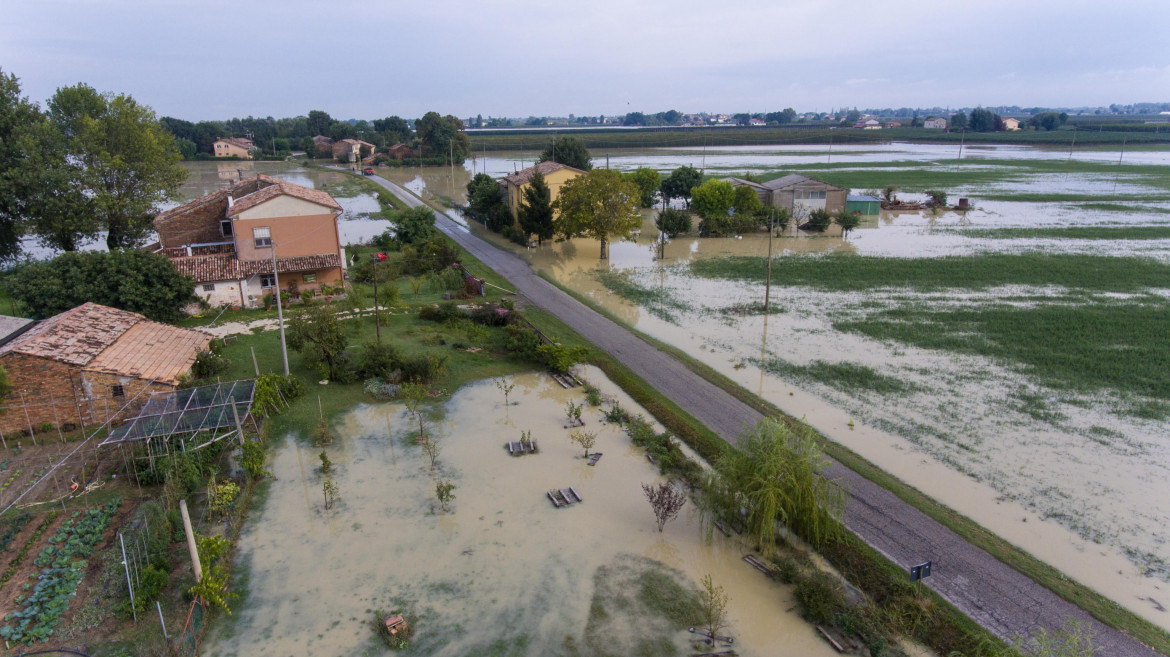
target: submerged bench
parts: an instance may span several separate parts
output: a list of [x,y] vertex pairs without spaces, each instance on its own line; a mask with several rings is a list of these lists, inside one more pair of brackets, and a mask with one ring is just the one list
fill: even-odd
[[547,495],[556,508],[582,502],[583,498],[579,494],[574,488],[570,486],[566,489],[554,489],[547,491]]
[[604,454],[597,452],[590,456],[589,460],[587,465],[591,466],[595,466],[600,459]]

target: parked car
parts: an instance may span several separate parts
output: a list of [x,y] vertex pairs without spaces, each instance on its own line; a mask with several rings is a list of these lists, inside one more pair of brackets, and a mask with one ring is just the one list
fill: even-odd
[[375,174],[375,170],[371,167],[367,167],[362,170],[363,175],[369,176]]

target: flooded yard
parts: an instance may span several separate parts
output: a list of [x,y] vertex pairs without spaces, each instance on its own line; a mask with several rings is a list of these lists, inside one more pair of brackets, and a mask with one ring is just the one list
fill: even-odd
[[[708,573],[730,596],[729,629],[740,655],[836,655],[795,612],[790,589],[769,580],[740,559],[748,550],[738,539],[705,538],[692,503],[660,535],[639,484],[659,481],[657,470],[615,425],[604,425],[599,408],[585,409],[586,429],[599,433],[595,451],[604,455],[592,468],[567,435],[565,401],[583,402],[581,389],[566,391],[544,374],[514,376],[510,408],[492,380],[480,381],[456,391],[430,426],[441,447],[438,471],[432,472],[421,448],[408,439],[417,428],[398,403],[361,404],[334,424],[337,440],[326,449],[341,499],[332,511],[323,510],[319,449],[308,448],[306,437],[287,437],[271,459],[273,479],[242,535],[238,559],[246,591],[235,614],[217,625],[205,652],[218,655],[381,654],[386,650],[371,628],[375,610],[404,610],[417,616],[416,631],[406,655],[661,655],[690,653],[687,628],[639,614],[649,581],[668,582],[691,590]],[[592,367],[583,376],[630,410],[638,407]],[[504,442],[519,440],[522,431],[531,431],[540,452],[520,457],[509,456]],[[453,509],[444,514],[435,500],[434,477],[455,483]],[[572,486],[583,502],[555,509],[545,491]]]
[[[930,348],[849,328],[902,316],[915,323],[967,312],[979,317],[1000,309],[1133,313],[1138,309],[1164,313],[1170,284],[1146,286],[1122,293],[1029,283],[929,290],[899,286],[842,292],[775,279],[771,291],[772,313],[765,319],[759,308],[765,292],[762,282],[695,276],[692,265],[737,257],[764,260],[769,248],[764,233],[728,238],[681,237],[666,243],[664,260],[656,259],[654,211],[647,211],[640,235],[612,246],[609,261],[599,261],[597,242],[577,238],[526,251],[471,223],[471,230],[527,259],[531,264],[639,330],[682,350],[935,498],[1161,626],[1170,628],[1170,597],[1163,591],[1170,580],[1170,443],[1170,406],[1157,393],[1140,394],[1104,386],[1056,386],[1009,359],[965,352],[962,347]],[[1119,152],[1076,151],[1071,167],[1084,158],[1086,172],[1063,171],[1070,153],[1023,147],[969,147],[960,166],[947,146],[896,145],[833,149],[833,167],[809,175],[861,177],[868,189],[953,170],[953,180],[1006,165],[1016,169],[946,188],[952,197],[969,196],[977,209],[966,213],[905,212],[869,217],[848,237],[802,235],[791,229],[772,243],[776,257],[859,255],[905,260],[951,256],[1056,254],[1142,258],[1170,264],[1169,151],[1124,152],[1127,169],[1104,168],[1119,159]],[[827,148],[743,147],[706,150],[707,173],[769,172],[785,165],[799,170],[828,161]],[[657,149],[610,154],[610,166],[619,168],[701,166],[702,150]],[[531,163],[535,153],[491,154],[466,166],[500,175]],[[452,179],[446,170],[401,171],[417,193],[439,184],[448,196]],[[594,165],[605,166],[604,154],[594,153]]]

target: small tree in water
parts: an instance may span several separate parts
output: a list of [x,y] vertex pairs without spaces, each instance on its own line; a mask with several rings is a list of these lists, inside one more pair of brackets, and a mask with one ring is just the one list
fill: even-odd
[[581,418],[583,407],[582,405],[575,404],[572,400],[566,401],[566,414],[570,426],[584,426],[584,423]]
[[847,237],[850,231],[854,229],[860,224],[861,218],[859,212],[842,211],[836,216],[835,221],[841,228],[843,237]]
[[430,462],[430,469],[434,471],[440,452],[440,448],[437,439],[433,437],[427,437],[424,441],[422,447]]
[[338,492],[338,488],[331,478],[327,477],[323,483],[323,487],[324,505],[326,510],[331,509],[333,505],[339,497]]
[[585,457],[589,457],[589,450],[594,446],[596,439],[596,433],[592,432],[586,432],[576,431],[570,434],[570,440],[585,449]]
[[712,643],[714,643],[714,638],[725,625],[727,611],[728,597],[721,586],[714,585],[711,577],[708,573],[701,581],[700,600],[704,627],[707,631]]
[[324,474],[328,474],[331,472],[332,464],[325,451],[323,450],[319,455],[321,462],[320,471]]
[[421,384],[413,383],[403,383],[399,393],[411,416],[418,422],[419,430],[418,439],[425,441],[427,437],[424,422],[423,404],[428,394],[426,387]]
[[686,502],[686,495],[668,482],[655,485],[642,483],[642,488],[651,506],[656,519],[658,530],[661,534],[666,522],[676,517],[679,512]]
[[515,384],[511,383],[505,378],[502,377],[494,380],[496,387],[504,393],[506,406],[510,405],[509,398],[510,392],[515,388]]
[[435,487],[436,497],[439,502],[443,512],[447,512],[449,508],[449,502],[455,498],[453,491],[456,487],[450,480],[440,479],[435,481]]

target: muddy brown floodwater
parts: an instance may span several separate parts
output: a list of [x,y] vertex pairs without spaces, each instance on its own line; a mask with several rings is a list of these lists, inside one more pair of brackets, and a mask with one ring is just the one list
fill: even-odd
[[[771,581],[740,559],[750,549],[737,538],[706,538],[692,503],[659,534],[639,484],[660,480],[655,468],[616,426],[604,424],[599,408],[586,408],[586,428],[599,433],[595,450],[605,454],[596,467],[587,467],[582,450],[569,442],[564,409],[566,400],[584,401],[581,389],[565,391],[544,374],[514,376],[513,406],[505,408],[501,391],[488,379],[457,390],[434,423],[441,446],[439,475],[456,483],[453,512],[437,513],[431,472],[421,448],[405,440],[412,426],[399,403],[362,404],[335,423],[338,440],[327,449],[342,500],[332,512],[323,510],[318,452],[290,435],[275,452],[271,464],[276,479],[242,535],[237,567],[247,570],[248,589],[240,611],[213,629],[205,653],[221,655],[378,654],[386,651],[370,630],[374,611],[404,604],[420,616],[413,648],[423,655],[545,655],[564,650],[567,638],[582,647],[597,570],[635,554],[682,571],[694,586],[706,573],[730,595],[729,630],[741,655],[831,656],[835,654],[795,612],[790,588]],[[530,429],[540,448],[539,454],[511,458],[502,445]],[[585,501],[567,508],[554,509],[544,492],[573,485]],[[582,375],[630,410],[640,408],[591,367]],[[690,650],[684,627],[672,637],[681,654]],[[613,648],[631,637],[612,637]]]

